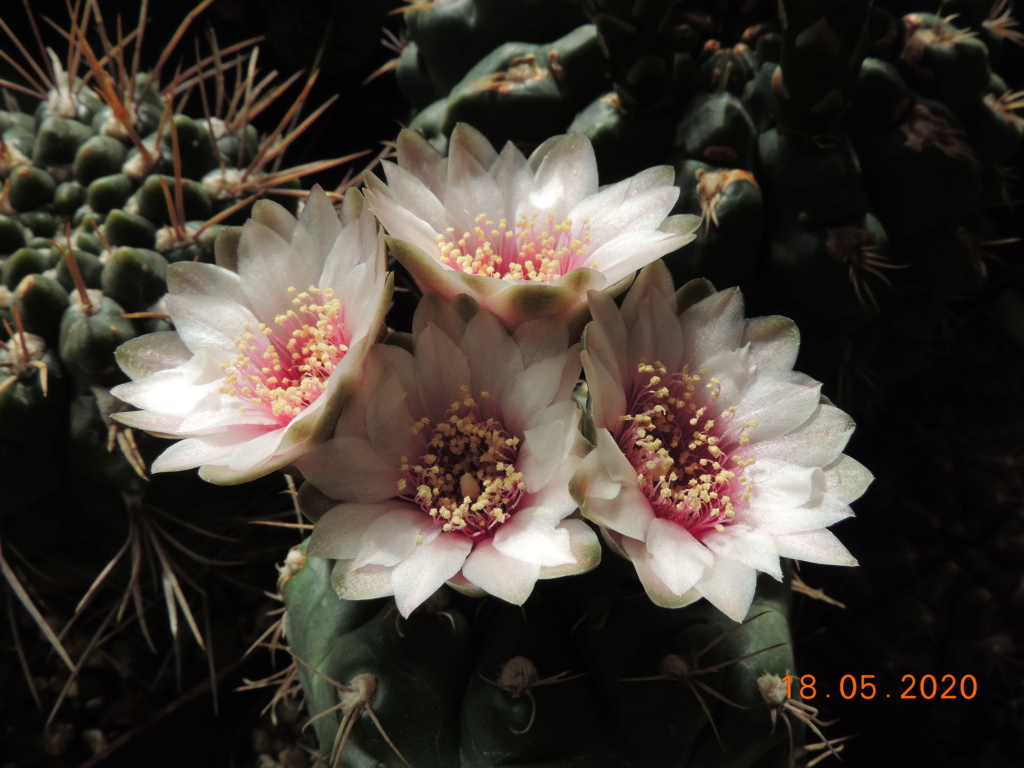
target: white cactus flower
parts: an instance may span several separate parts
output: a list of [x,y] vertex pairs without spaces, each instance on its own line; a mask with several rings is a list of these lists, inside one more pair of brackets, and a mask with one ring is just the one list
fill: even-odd
[[423,289],[450,297],[466,292],[512,327],[538,316],[556,316],[570,322],[583,315],[588,290],[624,291],[636,270],[690,242],[700,221],[695,215],[668,216],[679,195],[671,166],[656,167],[599,190],[596,157],[588,139],[580,133],[549,138],[527,158],[510,142],[499,154],[481,133],[462,123],[452,132],[448,158],[441,156],[423,137],[411,130],[402,131],[397,143],[397,163],[383,162],[387,184],[367,173],[367,201],[390,236],[390,249]]
[[123,424],[181,440],[154,460],[153,473],[199,467],[201,477],[219,484],[241,483],[290,464],[330,434],[343,403],[361,379],[361,367],[370,346],[380,337],[392,290],[383,243],[374,219],[357,190],[347,193],[340,218],[324,191],[315,187],[297,220],[275,202],[258,201],[237,242],[237,263],[225,266],[186,262],[173,264],[169,269],[166,305],[176,330],[145,335],[120,346],[116,360],[133,381],[112,388],[112,394],[141,410],[115,414]]
[[[343,414],[334,436],[297,463],[308,483],[337,504],[317,519],[308,550],[311,555],[336,559],[333,584],[343,599],[366,599],[392,595],[405,617],[446,582],[470,594],[488,593],[515,604],[523,604],[538,580],[591,570],[600,559],[600,544],[594,531],[577,515],[567,484],[589,446],[577,429],[581,413],[571,395],[579,373],[579,345],[570,346],[566,326],[553,318],[532,320],[511,333],[491,314],[464,295],[451,304],[430,294],[419,304],[409,344],[377,344],[368,356],[366,384]],[[300,492],[300,503],[309,517],[318,516],[304,501],[306,494]]]
[[640,273],[620,311],[609,298],[591,295],[593,319],[584,332],[582,356],[596,436],[596,449],[586,457],[573,480],[573,492],[585,517],[598,524],[611,548],[631,560],[650,598],[661,607],[680,607],[704,597],[736,621],[744,619],[753,598],[757,571],[781,579],[780,557],[837,565],[856,565],[856,560],[826,527],[853,514],[848,504],[862,495],[873,477],[862,465],[842,452],[855,425],[849,416],[820,397],[820,383],[792,370],[799,346],[798,330],[790,320],[778,316],[744,320],[743,300],[738,288],[717,292],[705,281],[691,281],[676,294],[668,270],[659,262]]

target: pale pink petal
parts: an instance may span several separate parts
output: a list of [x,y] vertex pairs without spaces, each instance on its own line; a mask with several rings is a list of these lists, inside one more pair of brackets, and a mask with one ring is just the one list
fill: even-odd
[[394,509],[411,509],[412,505],[394,503],[389,501],[375,504],[359,504],[349,503],[337,505],[319,517],[312,533],[307,551],[309,555],[326,558],[344,560],[352,560],[357,556],[363,535],[375,520]]
[[751,344],[754,364],[759,372],[763,374],[782,373],[790,371],[795,365],[799,349],[800,335],[798,328],[792,320],[779,316],[767,316],[747,320],[740,344]]
[[182,365],[191,358],[192,353],[181,340],[178,334],[172,331],[162,331],[134,338],[124,343],[116,351],[115,356],[119,366],[134,380]]
[[749,429],[750,441],[762,441],[786,434],[796,429],[810,418],[820,403],[820,384],[804,376],[798,383],[776,379],[757,378],[737,404],[723,401],[723,405],[734,405],[743,416],[743,421],[758,423]]
[[529,207],[533,210],[546,210],[551,212],[556,223],[571,218],[572,207],[598,192],[598,180],[596,158],[590,142],[581,134],[571,134],[566,136],[556,137],[543,145],[530,157],[530,164],[535,170],[534,186],[527,199]]
[[475,547],[463,565],[462,572],[466,579],[487,592],[513,604],[520,605],[529,597],[540,574],[540,566],[503,554],[490,542],[483,542]]
[[750,503],[755,507],[769,509],[783,509],[797,507],[807,503],[823,481],[821,469],[816,467],[804,467],[774,459],[763,459],[744,470],[744,475],[748,480],[752,488]]
[[278,314],[282,314],[292,307],[291,303],[292,297],[283,288],[293,287],[299,292],[316,285],[320,275],[318,270],[314,273],[290,244],[274,231],[250,218],[243,227],[239,247],[239,252],[245,254],[245,258],[239,258],[238,267],[243,289],[249,301],[249,305],[260,321],[270,324]]
[[827,492],[845,503],[849,503],[859,498],[864,492],[873,480],[872,474],[861,464],[849,456],[843,455],[824,469],[825,480],[824,487]]
[[621,541],[623,549],[636,569],[639,578],[648,596],[656,605],[666,608],[682,608],[700,599],[701,595],[696,588],[689,590],[681,595],[676,593],[666,586],[653,569],[653,557],[642,543],[625,536]]
[[563,401],[544,409],[537,425],[524,431],[524,443],[520,450],[517,466],[525,475],[527,493],[535,493],[548,484],[561,467],[576,440],[579,421],[582,413],[573,401]]
[[746,526],[740,522],[729,526],[724,526],[722,531],[712,531],[703,538],[703,544],[718,557],[734,560],[769,575],[781,582],[782,576],[778,552],[772,537],[758,528]]
[[666,519],[656,519],[650,522],[647,533],[646,547],[651,556],[651,569],[672,593],[681,595],[689,591],[700,580],[706,569],[712,566],[714,558],[710,552],[682,526]]
[[705,360],[722,351],[734,350],[739,347],[744,327],[743,313],[744,309],[743,297],[737,288],[716,293],[688,309],[680,316],[684,337],[684,353],[692,368],[696,369],[701,367]]
[[190,261],[173,263],[167,268],[167,279],[168,291],[173,294],[207,295],[248,307],[248,300],[242,287],[240,276],[234,272],[215,265]]
[[846,504],[827,494],[821,494],[806,505],[794,508],[766,509],[748,505],[737,512],[736,521],[750,525],[771,534],[800,532],[829,527],[835,523],[852,516],[853,512]]
[[726,615],[736,621],[742,621],[746,616],[753,598],[756,585],[756,570],[735,560],[717,557],[696,588],[704,597]]
[[295,286],[300,289],[305,289],[312,285],[317,285],[327,256],[334,246],[342,231],[341,223],[333,205],[324,191],[316,184],[311,190],[300,214],[291,239],[291,246],[304,264],[306,273],[313,280],[307,285]]
[[841,410],[828,404],[820,404],[814,415],[799,427],[787,434],[768,440],[754,439],[759,437],[757,429],[751,430],[751,444],[744,452],[744,457],[753,459],[784,457],[787,462],[804,466],[824,467],[840,456],[855,427],[853,420]]
[[309,481],[324,493],[334,498],[357,502],[379,502],[396,495],[398,491],[398,481],[404,475],[395,464],[387,462],[377,452],[368,440],[349,436],[339,436],[325,442],[296,462],[297,467]]
[[460,535],[442,534],[430,541],[418,545],[410,556],[394,567],[392,574],[392,587],[399,612],[406,617],[448,580],[459,572],[473,548],[472,542]]
[[237,350],[236,341],[245,331],[247,327],[255,330],[259,321],[249,308],[217,297],[197,295],[168,295],[165,302],[174,321],[178,335],[187,347],[195,353],[202,347],[212,346],[230,350]]
[[600,542],[594,530],[582,520],[570,518],[562,521],[558,528],[568,533],[570,541],[569,547],[572,560],[566,564],[554,566],[541,566],[539,575],[539,579],[548,579],[584,573],[589,571],[597,566],[601,558],[601,547]]
[[194,468],[206,463],[225,463],[240,441],[257,438],[264,433],[260,428],[247,428],[230,432],[181,440],[172,445],[154,460],[150,470],[154,473]]
[[[360,539],[358,553],[351,567],[357,569],[367,565],[396,566],[410,556],[420,543],[434,538],[438,533],[431,519],[418,509],[393,509],[376,518],[370,525],[365,528]],[[432,532],[433,536],[425,535]]]
[[379,565],[367,565],[360,568],[353,568],[353,560],[339,560],[333,569],[331,583],[340,598],[348,600],[362,600],[383,598],[393,594],[392,580],[393,568]]
[[[510,557],[540,566],[556,566],[572,563],[574,559],[571,554],[569,533],[565,530],[557,527],[568,512],[548,508],[530,507],[523,509],[517,509],[511,519],[499,527],[492,540],[495,548]],[[466,576],[476,583],[472,577]]]
[[462,387],[467,387],[465,394],[469,396],[470,370],[466,357],[452,339],[431,324],[417,340],[417,353],[415,357],[415,372],[420,401],[426,413],[439,416],[455,401],[461,399]]
[[773,536],[780,555],[802,561],[833,565],[856,566],[858,562],[829,530],[818,530],[784,534],[777,534]]

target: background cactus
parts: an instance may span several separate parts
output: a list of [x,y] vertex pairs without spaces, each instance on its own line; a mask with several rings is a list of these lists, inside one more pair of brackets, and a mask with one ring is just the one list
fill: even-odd
[[[582,21],[575,15],[546,36],[550,42],[513,45],[508,36],[477,62],[447,56],[450,68],[462,60],[462,78],[427,106],[424,94],[439,92],[415,86],[423,63],[441,55],[435,32],[461,14],[467,27],[481,3],[437,3],[405,13],[407,46],[397,64],[398,80],[417,112],[412,123],[443,149],[449,132],[460,119],[479,126],[494,141],[532,145],[541,137],[570,130],[583,132],[594,141],[604,179],[614,181],[655,163],[673,162],[682,191],[678,211],[704,214],[706,223],[699,241],[669,261],[678,281],[705,275],[721,286],[739,283],[758,306],[792,316],[805,331],[804,356],[813,375],[835,384],[850,405],[866,407],[880,398],[860,377],[878,378],[882,388],[924,365],[920,349],[935,340],[950,302],[982,285],[991,249],[1003,244],[996,222],[1011,199],[1009,159],[1024,131],[1011,81],[1022,60],[1013,19],[1002,3],[943,4],[939,15],[911,12],[907,4],[781,4],[781,18],[774,4],[618,3],[582,3],[591,23],[559,38]],[[580,52],[593,43],[606,55],[603,74]],[[533,33],[554,20],[546,15]]]

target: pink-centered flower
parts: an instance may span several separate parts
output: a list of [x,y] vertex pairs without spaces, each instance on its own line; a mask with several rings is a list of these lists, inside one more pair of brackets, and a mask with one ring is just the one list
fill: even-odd
[[592,322],[585,328],[582,354],[597,445],[582,463],[571,484],[584,516],[598,524],[611,548],[631,560],[651,600],[664,607],[680,607],[704,597],[733,619],[742,621],[753,599],[757,571],[781,579],[780,557],[837,565],[856,565],[856,560],[826,527],[853,514],[848,504],[862,495],[873,477],[863,466],[842,452],[854,427],[852,419],[820,396],[820,383],[792,370],[800,342],[794,323],[783,317],[744,318],[743,298],[737,288],[718,292],[704,280],[690,282],[676,293],[667,269],[660,262],[642,271],[619,310],[609,298],[591,296]]
[[596,158],[588,139],[578,133],[546,140],[528,159],[510,142],[499,154],[479,131],[460,123],[453,131],[446,159],[415,131],[403,130],[397,141],[397,163],[383,162],[387,185],[371,174],[366,175],[366,199],[390,236],[390,249],[423,289],[448,297],[468,293],[511,327],[537,316],[558,316],[570,321],[582,315],[588,290],[622,291],[638,269],[690,242],[700,221],[695,215],[668,216],[679,195],[671,166],[656,167],[599,190]]
[[[405,617],[446,582],[470,594],[488,593],[519,605],[530,596],[536,581],[593,569],[600,557],[600,544],[593,530],[578,515],[567,485],[588,447],[578,429],[581,413],[571,395],[579,373],[579,345],[570,346],[566,326],[553,318],[532,320],[512,332],[465,295],[450,304],[436,295],[427,295],[416,311],[412,338],[405,344],[381,344],[371,349],[366,368],[366,383],[344,412],[333,437],[296,463],[310,485],[337,503],[316,520],[308,553],[337,560],[332,583],[344,599],[366,599],[392,595]],[[304,513],[315,518],[318,512],[305,503],[306,493],[299,492]]]
[[173,264],[168,271],[166,305],[176,330],[145,335],[120,346],[116,359],[133,381],[111,389],[113,395],[142,410],[115,414],[122,423],[179,440],[153,461],[152,472],[200,468],[200,475],[211,482],[233,484],[261,476],[289,464],[331,434],[343,403],[358,383],[366,353],[381,333],[392,291],[383,242],[372,215],[358,191],[347,193],[340,217],[322,189],[313,189],[298,220],[273,201],[259,201],[237,242],[237,264],[226,266],[187,262]]

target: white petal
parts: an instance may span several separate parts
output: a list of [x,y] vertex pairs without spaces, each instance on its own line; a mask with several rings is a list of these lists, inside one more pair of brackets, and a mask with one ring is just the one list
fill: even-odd
[[393,569],[392,576],[392,585],[398,610],[406,618],[445,582],[459,572],[473,547],[468,539],[458,534],[441,534],[429,542],[418,545],[411,555]]
[[557,566],[573,562],[568,532],[555,526],[569,513],[546,508],[531,507],[517,510],[510,519],[499,527],[493,538],[494,547],[501,552],[516,559],[542,566]]
[[335,565],[332,574],[332,585],[340,599],[353,600],[375,599],[388,596],[393,594],[392,579],[393,568],[383,566],[369,565],[357,569],[353,567],[354,560],[339,560]]
[[755,507],[767,509],[782,509],[802,506],[810,500],[816,489],[821,487],[823,483],[822,471],[818,468],[803,467],[772,459],[764,459],[745,469],[744,474],[752,488],[750,504]]
[[424,511],[410,509],[392,509],[374,520],[363,532],[359,544],[359,550],[352,567],[359,568],[368,565],[395,566],[411,555],[417,544],[425,538],[424,534],[434,528],[433,521]]
[[341,500],[367,503],[384,501],[398,494],[398,482],[404,475],[397,466],[387,463],[376,451],[368,440],[349,436],[339,436],[325,442],[296,462],[296,466],[311,483],[328,496]]
[[273,416],[261,410],[245,407],[246,403],[231,395],[214,392],[205,395],[202,399],[196,402],[194,406],[181,422],[178,429],[183,433],[194,435],[219,431],[226,427],[241,425],[262,425],[272,430],[282,427]]
[[362,504],[346,503],[337,505],[321,516],[315,524],[308,548],[308,555],[343,560],[350,560],[356,557],[363,534],[371,526],[373,522],[393,509],[412,509],[412,505],[390,502],[374,504]]
[[167,274],[168,291],[173,294],[207,295],[234,302],[241,305],[248,306],[248,300],[242,288],[241,279],[236,273],[224,268],[210,264],[186,261],[172,264],[168,267]]
[[527,321],[518,326],[514,332],[513,336],[520,349],[523,368],[527,368],[537,363],[553,357],[562,357],[570,345],[567,330],[563,322],[550,318],[538,318]]
[[768,574],[781,582],[782,576],[778,552],[772,537],[760,530],[739,523],[735,523],[724,527],[723,531],[712,531],[703,538],[703,544],[717,556],[737,561],[757,570]]
[[440,196],[443,192],[446,175],[447,160],[420,134],[413,130],[405,129],[399,135],[396,145],[398,162],[401,167],[410,171],[426,185],[435,195]]
[[624,536],[621,541],[622,548],[632,562],[648,596],[658,606],[668,608],[680,608],[690,604],[700,598],[700,594],[695,589],[689,590],[681,595],[675,593],[665,585],[653,570],[653,557],[647,550],[643,543]]
[[152,472],[174,471],[193,468],[205,463],[216,462],[223,463],[239,444],[246,440],[255,439],[263,434],[263,430],[250,428],[200,437],[184,439],[172,445],[155,460],[150,468]]
[[874,478],[867,468],[851,457],[843,455],[824,469],[825,479],[824,488],[831,495],[847,504],[859,498],[863,494]]
[[813,416],[802,425],[789,433],[769,440],[754,439],[758,434],[757,429],[751,430],[751,443],[743,452],[744,458],[778,458],[803,466],[827,466],[840,455],[855,427],[853,420],[841,410],[831,405],[820,404]]
[[490,541],[483,541],[477,545],[466,560],[462,570],[463,575],[471,582],[487,592],[508,602],[518,605],[522,605],[531,594],[540,572],[540,566],[511,557],[502,553]]
[[168,295],[166,299],[167,307],[181,340],[194,352],[205,346],[213,346],[229,350],[237,350],[235,343],[248,328],[255,330],[259,322],[249,308],[217,297],[196,295]]
[[755,508],[748,505],[738,510],[736,521],[755,526],[759,529],[771,534],[803,532],[828,527],[841,520],[852,516],[853,512],[846,504],[827,494],[822,494],[820,498],[813,499],[808,505],[795,508],[784,508],[772,510]]
[[541,566],[539,578],[543,579],[554,578],[588,572],[599,564],[601,557],[601,545],[594,530],[582,520],[571,518],[563,521],[559,524],[559,528],[567,532],[570,538],[570,550],[573,560],[569,563],[557,566]]
[[678,235],[652,230],[626,232],[615,237],[588,253],[584,263],[579,266],[592,266],[606,275],[608,283],[615,283],[656,260],[680,248],[693,240],[694,235]]
[[151,432],[175,437],[182,420],[180,416],[162,414],[149,411],[127,411],[111,414],[111,418],[126,426]]
[[558,390],[565,359],[555,357],[536,364],[520,372],[508,384],[500,397],[500,406],[506,428],[511,434],[522,434],[530,423],[535,422],[536,416],[550,405]]
[[576,441],[578,426],[582,413],[572,401],[565,401],[544,409],[540,423],[524,432],[524,441],[520,449],[519,458],[516,463],[517,469],[524,474],[527,492],[535,493],[548,484],[552,477],[561,469]]
[[786,534],[777,534],[773,536],[780,555],[802,561],[833,565],[856,566],[858,562],[829,530],[818,530]]
[[426,414],[435,419],[440,418],[454,401],[461,399],[461,387],[470,385],[470,370],[466,357],[451,339],[435,326],[431,325],[416,340],[415,371],[420,400]]
[[250,218],[244,225],[239,243],[238,269],[243,288],[255,315],[264,322],[271,324],[276,316],[291,308],[292,296],[286,291],[290,286],[302,291],[317,284],[321,273],[312,271],[291,245],[276,232]]
[[799,348],[800,336],[798,328],[792,320],[778,315],[747,319],[740,344],[751,344],[754,357],[753,362],[762,374],[776,374],[791,370],[795,364]]
[[523,369],[518,346],[494,315],[481,310],[471,319],[459,344],[467,359],[472,361],[472,379],[471,394],[486,408],[487,401],[481,399],[481,394],[486,391],[494,403],[499,398],[507,383]]
[[229,456],[227,464],[233,470],[244,470],[253,468],[273,458],[280,447],[287,433],[287,429],[268,430],[263,426],[263,434],[253,435],[236,447]]
[[162,331],[134,338],[119,346],[115,354],[116,359],[122,370],[134,380],[137,380],[155,373],[182,365],[190,359],[192,354],[174,331]]
[[367,390],[372,393],[366,411],[366,429],[374,451],[390,466],[399,467],[403,456],[411,460],[417,458],[425,452],[423,438],[413,433],[413,427],[417,420],[409,408],[407,394],[402,387],[402,383],[396,375],[385,379],[380,385]]
[[[319,186],[314,186],[311,190],[299,217],[291,239],[292,248],[303,262],[308,273],[311,277],[319,278],[326,259],[342,229],[338,215],[326,194]],[[297,288],[304,289],[309,285],[297,286]]]
[[712,567],[698,584],[696,588],[705,598],[733,620],[740,622],[746,617],[753,599],[756,585],[756,570],[735,560],[717,557]]
[[588,390],[588,406],[595,425],[606,430],[614,430],[618,435],[628,426],[620,417],[626,414],[627,403],[626,395],[621,382],[621,378],[615,370],[610,370],[586,351],[581,354]]
[[743,298],[738,289],[729,289],[714,294],[692,306],[680,316],[684,337],[685,356],[692,369],[703,367],[704,362],[718,353],[736,349],[741,346],[740,342],[744,328],[743,316],[744,308]]
[[[748,430],[750,440],[762,441],[791,432],[804,423],[816,410],[820,401],[820,384],[807,377],[800,376],[793,381],[758,377],[736,405],[738,419],[744,422],[757,421],[757,425]],[[723,400],[724,406],[732,404]]]
[[581,134],[569,134],[547,142],[530,157],[530,164],[536,169],[534,187],[528,198],[528,204],[534,210],[550,212],[556,224],[569,218],[571,209],[579,202],[598,192],[598,179],[596,158],[590,142]]
[[646,547],[651,556],[651,568],[668,589],[678,595],[684,594],[693,587],[712,564],[714,559],[711,553],[681,525],[668,520],[657,518],[650,523],[647,533]]

